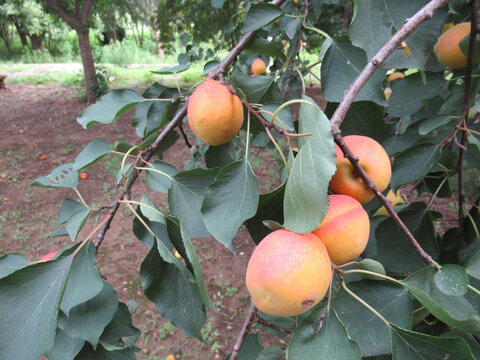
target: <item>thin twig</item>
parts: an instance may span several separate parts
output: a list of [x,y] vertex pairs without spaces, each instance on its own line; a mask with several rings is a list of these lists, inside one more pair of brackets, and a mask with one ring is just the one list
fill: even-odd
[[[470,1],[471,28],[470,33],[466,72],[464,78],[464,87],[463,120],[466,129],[467,128],[469,109],[470,111],[470,92],[472,72],[474,52],[475,52],[475,40],[477,35],[478,19],[477,13],[478,9],[478,5],[477,1]],[[463,130],[459,146],[459,151],[457,167],[458,177],[458,235],[463,245],[466,245],[464,217],[465,190],[463,182],[463,165],[465,149],[465,144],[467,137],[467,132]]]
[[435,12],[448,3],[451,0],[432,0],[409,19],[405,23],[390,39],[365,67],[354,81],[345,92],[344,96],[331,119],[331,127],[333,136],[336,143],[340,148],[345,156],[351,163],[356,174],[361,177],[365,184],[381,201],[399,227],[406,235],[417,251],[427,264],[431,264],[438,268],[439,266],[428,253],[425,252],[416,239],[394,210],[390,203],[377,188],[361,166],[358,164],[358,160],[345,144],[341,135],[340,126],[355,98],[363,87],[388,56],[390,56],[405,39],[422,23],[433,16]]
[[281,333],[288,334],[292,334],[293,332],[293,330],[288,328],[284,328],[276,325],[272,322],[264,319],[257,315],[255,321],[257,323],[263,326],[268,327],[277,331]]
[[249,311],[245,320],[242,326],[242,328],[238,336],[231,355],[229,360],[238,360],[239,353],[248,333],[250,328],[254,321],[258,310],[257,309],[252,301],[250,305]]
[[185,143],[188,146],[186,147],[192,148],[192,146],[188,139],[188,138],[183,128],[182,122],[179,126],[180,133],[181,133],[184,139]]

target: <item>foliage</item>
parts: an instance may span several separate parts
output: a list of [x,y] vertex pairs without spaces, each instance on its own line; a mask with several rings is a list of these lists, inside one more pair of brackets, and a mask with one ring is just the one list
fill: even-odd
[[[106,231],[119,206],[128,208],[133,214],[133,233],[149,249],[140,269],[143,290],[162,316],[189,336],[201,339],[207,310],[218,311],[210,299],[192,238],[211,236],[207,241],[218,241],[235,254],[235,234],[244,223],[257,244],[269,231],[282,227],[299,232],[311,232],[321,221],[328,206],[328,183],[336,165],[330,123],[346,91],[365,66],[375,66],[371,59],[397,31],[427,3],[423,0],[399,1],[359,0],[355,4],[347,35],[338,29],[318,29],[335,0],[313,0],[306,2],[286,1],[280,6],[264,3],[242,2],[228,18],[232,20],[232,37],[257,30],[253,40],[239,56],[239,61],[222,75],[243,100],[248,117],[243,130],[233,141],[216,147],[198,143],[191,147],[192,160],[184,170],[162,161],[162,154],[182,138],[176,130],[186,112],[178,103],[188,101],[184,90],[155,83],[142,93],[129,89],[115,89],[84,110],[76,119],[83,127],[111,125],[115,119],[135,107],[132,124],[139,138],[135,145],[122,141],[111,144],[100,138],[88,143],[73,162],[61,165],[34,181],[31,185],[71,190],[80,200],[66,199],[59,208],[56,235],[70,236],[74,245],[49,262],[29,264],[21,255],[9,254],[0,259],[0,359],[35,359],[44,354],[50,359],[104,359],[134,359],[139,331],[133,327],[128,308],[120,302],[114,288],[100,276],[95,259],[96,249],[102,245],[104,237],[77,239],[88,217],[98,216],[99,225],[91,232]],[[370,216],[371,228],[369,243],[359,262],[335,268],[329,296],[308,312],[288,320],[250,312],[251,319],[291,334],[285,348],[264,348],[257,334],[243,335],[240,355],[232,353],[232,359],[277,359],[286,354],[287,359],[354,359],[391,357],[395,359],[477,359],[480,349],[476,340],[480,334],[480,218],[478,198],[464,198],[464,169],[480,169],[478,62],[473,67],[473,82],[464,70],[445,70],[431,51],[446,22],[468,12],[467,1],[457,1],[440,9],[406,39],[410,54],[400,45],[365,84],[341,124],[342,135],[362,134],[379,140],[393,160],[392,190],[412,188],[429,202],[410,197],[410,203],[398,208],[398,216],[392,217],[376,214],[381,205],[391,208],[378,191],[376,199],[364,205]],[[158,70],[159,75],[185,71],[193,60],[206,59],[195,40],[220,33],[218,9],[230,10],[237,2],[221,1],[179,2],[161,1],[164,10],[172,9],[172,16],[158,26],[192,33],[192,39],[183,37],[187,52],[179,57],[179,65]],[[116,179],[125,186],[108,214],[85,203],[77,189],[79,172],[116,152],[125,154]],[[261,195],[259,181],[252,169],[251,149],[276,148],[283,162],[277,166],[279,187]],[[307,94],[303,76],[310,71],[300,50],[310,40],[322,46],[319,58],[322,93],[328,104],[323,112]],[[447,215],[431,209],[435,198],[449,197],[452,191],[457,192],[458,220],[452,229],[437,226]],[[250,77],[247,69],[256,56],[270,64],[267,75]],[[146,193],[131,199],[130,187],[141,175]],[[388,84],[385,76],[398,69],[407,75]],[[209,30],[191,21],[201,15],[212,24]],[[285,108],[295,102],[301,106],[295,119]],[[167,194],[165,203],[154,203],[151,192]],[[218,64],[205,61],[205,75]],[[384,98],[384,87],[392,87],[391,99]],[[468,107],[463,111],[466,85]],[[283,138],[285,146],[280,148],[278,138]],[[336,8],[337,16],[345,9]]]

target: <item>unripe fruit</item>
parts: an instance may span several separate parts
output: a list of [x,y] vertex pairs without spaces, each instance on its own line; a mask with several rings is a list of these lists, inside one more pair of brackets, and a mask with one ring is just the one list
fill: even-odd
[[445,66],[454,69],[462,69],[467,67],[467,57],[462,51],[459,45],[460,41],[470,33],[470,22],[465,22],[456,25],[450,28],[439,37],[434,47],[434,52],[436,55],[439,62]]
[[[388,186],[391,176],[391,165],[388,155],[381,145],[373,139],[366,136],[353,135],[343,137],[344,142],[353,154],[359,158],[359,164],[365,171],[369,177],[380,191],[384,191]],[[370,191],[361,178],[354,174],[354,168],[348,159],[344,157],[343,153],[339,147],[335,144],[336,154],[337,159],[336,162],[337,169],[329,184],[330,188],[334,193],[352,196],[360,202],[365,203],[371,200],[375,195]]]
[[258,75],[262,75],[266,73],[266,66],[264,62],[264,61],[259,58],[255,58],[257,59],[254,59],[251,66],[251,70],[253,74]]
[[261,311],[274,316],[292,316],[300,314],[308,310],[321,301],[328,289],[332,274],[330,258],[324,245],[320,239],[312,233],[304,234],[299,234],[283,229],[272,232],[263,239],[252,254],[247,268],[246,279],[247,287],[257,308]]
[[370,224],[368,215],[359,202],[353,198],[347,195],[329,195],[329,205],[328,210],[322,222],[313,232],[326,246],[331,261],[336,265],[342,265],[358,257],[364,250],[368,242],[370,230]]
[[384,93],[386,100],[388,101],[392,93],[392,89],[390,87],[386,87],[388,88],[385,88]]
[[220,145],[233,139],[240,129],[243,122],[243,108],[239,98],[230,92],[226,86],[212,79],[207,79],[193,92],[188,103],[187,110],[188,121],[191,128],[194,133],[201,141],[210,145]]
[[[398,204],[403,203],[404,203],[402,196],[401,196],[399,191],[395,194],[391,189],[387,194],[386,198],[391,201],[391,206],[393,207]],[[381,215],[387,216],[391,216],[383,205],[382,207],[378,209],[377,213]]]

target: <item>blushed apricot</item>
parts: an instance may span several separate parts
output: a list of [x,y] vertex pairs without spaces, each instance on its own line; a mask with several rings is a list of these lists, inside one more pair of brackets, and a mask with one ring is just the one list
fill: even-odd
[[462,51],[459,45],[462,39],[466,37],[470,32],[471,27],[470,22],[464,22],[453,26],[443,33],[438,39],[434,47],[434,52],[436,55],[439,62],[445,66],[454,69],[464,69],[467,65],[467,56]]
[[266,73],[266,66],[264,62],[264,61],[259,58],[255,58],[257,59],[254,59],[251,66],[251,70],[253,74],[258,75],[262,75]]

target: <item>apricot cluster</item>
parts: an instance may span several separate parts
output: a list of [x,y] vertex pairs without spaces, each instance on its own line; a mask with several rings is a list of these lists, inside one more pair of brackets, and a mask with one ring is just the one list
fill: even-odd
[[[329,195],[329,205],[328,210],[322,221],[310,234],[299,234],[285,229],[274,231],[264,238],[254,251],[247,266],[246,285],[254,303],[260,311],[276,316],[291,316],[298,315],[310,309],[322,300],[330,285],[332,274],[331,262],[338,266],[346,264],[359,256],[364,250],[367,244],[370,232],[369,216],[361,204],[368,202],[374,195],[361,178],[356,175],[353,166],[344,156],[340,148],[336,145],[337,169],[329,184],[332,191],[338,194]],[[369,137],[352,135],[344,137],[345,142],[360,164],[380,191],[387,189],[391,176],[391,169],[389,157],[381,145]]]

